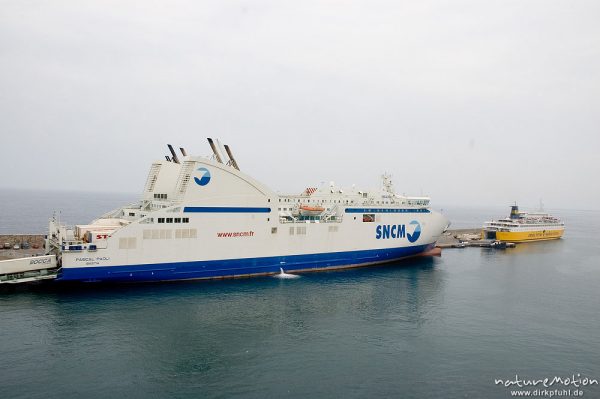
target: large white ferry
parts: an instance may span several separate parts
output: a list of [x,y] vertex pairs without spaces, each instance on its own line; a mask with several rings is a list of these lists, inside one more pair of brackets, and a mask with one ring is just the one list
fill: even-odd
[[482,228],[482,238],[487,239],[492,239],[505,242],[518,242],[537,241],[557,239],[561,238],[564,232],[565,227],[564,223],[560,219],[545,212],[521,212],[516,204],[511,207],[510,217],[506,218],[485,222]]
[[[171,156],[152,163],[140,202],[114,210],[86,225],[78,225],[70,228],[51,219],[46,243],[47,255],[55,255],[39,260],[47,263],[22,271],[20,277],[39,278],[55,276],[58,281],[152,281],[223,278],[272,274],[280,272],[300,272],[362,266],[387,262],[424,253],[432,249],[449,224],[444,216],[430,209],[428,197],[408,197],[396,194],[389,176],[384,174],[382,188],[376,191],[344,190],[331,183],[318,188],[308,188],[298,195],[280,195],[241,171],[229,147],[209,139],[213,154],[210,158],[187,155],[184,149],[180,158],[169,144]],[[6,272],[4,281],[15,281],[19,278],[6,278]]]

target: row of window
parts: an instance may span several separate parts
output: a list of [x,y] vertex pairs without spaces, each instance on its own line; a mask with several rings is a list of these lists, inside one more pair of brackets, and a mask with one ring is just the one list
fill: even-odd
[[[173,230],[167,229],[148,229],[143,231],[143,240],[154,239],[173,239]],[[178,239],[197,238],[197,229],[175,229],[174,239]]]
[[289,234],[292,235],[296,234],[299,235],[306,235],[306,226],[299,226],[297,227],[290,227],[289,230]]
[[488,224],[491,226],[498,227],[511,227],[523,229],[537,229],[540,227],[555,227],[562,226],[562,224],[539,224],[523,225],[513,224],[493,223]]
[[189,218],[187,217],[183,218],[159,218],[157,219],[158,223],[189,223]]
[[[345,202],[346,204],[350,203],[354,204],[354,200],[344,200],[346,201],[340,200],[329,200],[321,199],[323,200],[314,199],[312,202],[317,203],[336,203],[340,204]],[[282,201],[285,202],[299,202],[297,203],[304,202],[311,203],[311,200],[312,199],[295,199],[297,200],[287,198]],[[279,198],[279,202],[282,202],[281,198],[280,200]]]
[[[323,204],[327,203],[342,204],[342,203],[349,204],[354,204],[354,200],[335,200],[331,201],[327,200],[313,200],[313,203],[319,203]],[[413,205],[427,205],[430,201],[408,201],[408,204]],[[380,200],[374,202],[375,204],[388,205],[398,204],[398,202],[386,201],[378,201]],[[297,201],[298,203],[302,202],[311,203],[310,199],[306,200],[302,200],[298,199]],[[282,210],[288,210],[288,208],[279,208],[280,212]],[[405,204],[405,202],[401,202],[401,204]],[[289,208],[290,211],[294,208]],[[284,202],[289,202],[288,200]]]
[[537,229],[540,227],[558,227],[563,225],[551,224],[534,224],[536,225],[522,226],[516,226],[523,229]]
[[427,200],[408,200],[408,204],[413,205],[428,205],[429,201]]
[[122,237],[120,238],[119,239],[119,249],[135,249],[136,247],[136,238],[134,237]]
[[[345,202],[347,204],[353,204],[355,200],[326,200],[324,199],[320,200],[316,199],[312,202],[319,203],[336,203],[340,204]],[[426,205],[430,202],[426,200],[409,200],[408,203],[414,205]],[[294,199],[286,198],[283,202],[299,202],[297,203],[304,202],[311,203],[311,199],[304,200],[299,198],[294,201]],[[167,199],[167,193],[154,193],[154,199]],[[376,204],[392,204],[392,201],[376,201]],[[367,198],[367,193],[363,193],[363,198]],[[282,202],[282,201],[281,197],[278,202]],[[270,199],[267,200],[270,202]]]

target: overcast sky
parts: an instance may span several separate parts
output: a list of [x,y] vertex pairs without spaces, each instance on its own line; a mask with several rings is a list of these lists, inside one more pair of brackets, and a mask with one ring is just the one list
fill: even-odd
[[166,143],[182,146],[195,155],[209,155],[206,137],[217,137],[230,145],[242,169],[277,191],[296,192],[329,180],[345,186],[377,187],[381,172],[391,172],[398,193],[431,195],[434,204],[501,205],[518,201],[524,205],[536,205],[541,197],[548,208],[600,209],[600,1],[590,1],[197,1],[0,1],[0,188],[70,189],[141,193],[150,163],[167,155]]

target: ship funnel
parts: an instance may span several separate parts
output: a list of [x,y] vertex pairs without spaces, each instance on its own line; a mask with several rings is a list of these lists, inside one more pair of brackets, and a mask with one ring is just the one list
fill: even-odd
[[231,151],[230,147],[226,144],[225,143],[224,147],[227,154],[230,159],[231,164],[235,169],[240,170],[238,165]]
[[510,219],[519,219],[520,216],[518,206],[516,205],[512,205],[511,208]]
[[223,162],[224,163],[230,166],[231,162],[227,157],[225,154],[225,151],[219,139],[215,139],[216,143],[215,143],[220,155]]
[[217,148],[215,144],[212,139],[213,138],[207,138],[217,162],[222,163],[223,163],[221,157]]
[[171,162],[171,158],[169,156],[165,156],[166,161]]
[[180,163],[178,158],[171,144],[167,144],[172,156],[172,161],[178,164]]
[[186,150],[182,147],[180,147],[180,150],[183,156],[186,157],[187,155],[187,154]]

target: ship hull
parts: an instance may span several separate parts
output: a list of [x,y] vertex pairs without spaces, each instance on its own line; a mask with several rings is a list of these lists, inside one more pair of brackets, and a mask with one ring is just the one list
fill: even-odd
[[360,267],[390,262],[420,255],[434,248],[435,242],[431,244],[403,247],[353,251],[252,258],[148,264],[129,265],[123,266],[63,268],[56,281],[110,282],[131,282],[236,278],[275,274],[280,272],[280,268],[288,272],[308,272]]
[[[397,205],[390,196],[364,197],[366,193],[341,196],[341,192],[314,193],[310,200],[319,206],[303,207],[315,210],[328,207],[328,218],[295,219],[289,214],[306,197],[281,196],[250,177],[229,166],[198,158],[185,161],[181,169],[167,162],[163,185],[152,170],[145,191],[145,201],[137,208],[124,208],[110,215],[118,215],[119,226],[109,233],[90,235],[89,242],[61,243],[59,281],[97,281],[132,282],[229,278],[271,274],[281,272],[301,272],[365,266],[415,256],[431,249],[448,225],[447,217],[426,207],[426,202],[405,198]],[[51,226],[49,237],[61,235],[55,226]],[[96,225],[103,226],[107,223],[102,217]],[[169,194],[163,194],[175,183]],[[72,234],[80,238],[81,231]],[[114,219],[108,225],[115,226]]]
[[541,241],[557,239],[561,238],[565,230],[542,230],[540,231],[509,232],[504,232],[500,231],[496,232],[496,239],[500,241],[507,242],[524,242]]

